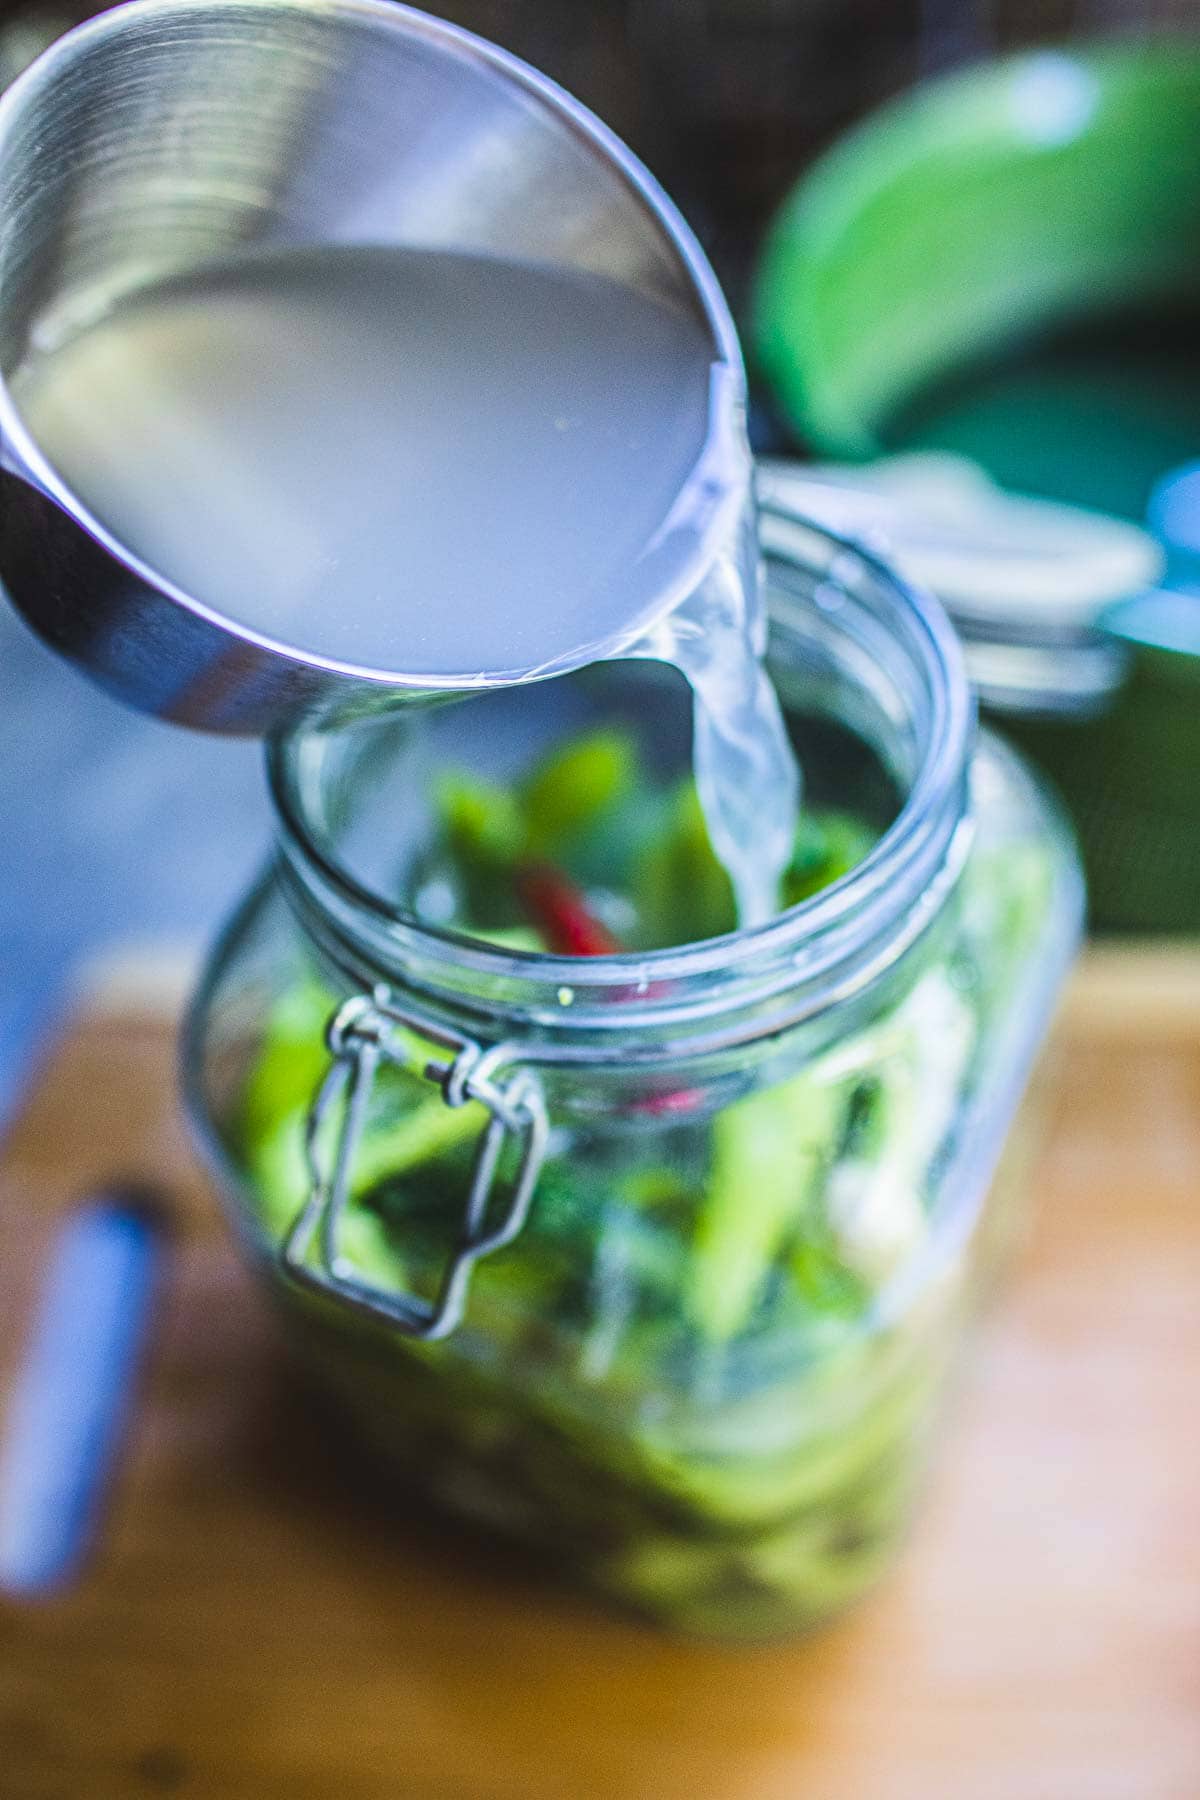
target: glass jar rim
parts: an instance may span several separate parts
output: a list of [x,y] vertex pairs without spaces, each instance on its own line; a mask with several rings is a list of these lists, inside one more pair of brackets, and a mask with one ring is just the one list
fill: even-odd
[[[769,507],[760,508],[760,536],[766,561],[772,625],[787,624],[788,604],[771,581],[771,569],[807,569],[815,584],[800,607],[823,609],[832,619],[856,606],[863,622],[873,621],[876,647],[889,640],[906,661],[903,686],[920,688],[921,716],[915,768],[898,812],[865,859],[841,879],[761,925],[658,950],[584,958],[497,947],[460,932],[426,923],[358,878],[339,857],[323,817],[330,731],[299,727],[274,737],[267,746],[268,782],[280,829],[280,867],[289,893],[335,962],[361,980],[386,979],[396,974],[439,998],[523,1013],[541,1025],[574,1029],[619,1023],[626,1030],[760,1003],[806,986],[812,1002],[863,986],[869,974],[889,965],[936,915],[965,858],[967,761],[974,725],[974,708],[957,638],[939,601],[907,583],[870,548],[815,523]],[[855,585],[873,591],[865,602]]]

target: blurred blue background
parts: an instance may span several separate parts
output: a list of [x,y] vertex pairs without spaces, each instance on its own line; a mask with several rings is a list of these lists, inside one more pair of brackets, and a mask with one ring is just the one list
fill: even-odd
[[11,1108],[36,1047],[66,996],[72,969],[81,958],[116,939],[169,939],[191,946],[210,933],[263,852],[268,827],[259,745],[198,737],[133,715],[82,680],[32,637],[5,603],[0,609],[0,1122]]

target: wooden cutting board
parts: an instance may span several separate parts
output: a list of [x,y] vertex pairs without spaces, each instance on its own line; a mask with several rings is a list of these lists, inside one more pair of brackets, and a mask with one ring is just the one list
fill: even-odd
[[848,1619],[809,1641],[747,1652],[672,1642],[408,1519],[294,1381],[191,1159],[174,1095],[172,1026],[160,1012],[113,1000],[84,1010],[54,1052],[0,1162],[0,1372],[16,1366],[59,1209],[117,1170],[164,1185],[178,1228],[123,1456],[93,1558],[70,1590],[42,1602],[0,1604],[0,1795],[5,1800],[98,1800],[166,1794],[208,1800],[1198,1800],[1200,1782],[1200,953],[1093,954],[1060,1020],[1058,1069],[1045,1078],[1051,1136],[1035,1172],[1037,1228],[1002,1304],[985,1328],[973,1376],[914,1538],[887,1585]]

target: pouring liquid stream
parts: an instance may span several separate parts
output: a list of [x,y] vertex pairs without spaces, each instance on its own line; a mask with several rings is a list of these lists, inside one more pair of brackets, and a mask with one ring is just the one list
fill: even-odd
[[[427,687],[476,689],[616,656],[653,656],[677,666],[693,689],[695,777],[714,849],[730,874],[744,927],[771,917],[793,842],[800,783],[776,698],[760,659],[766,634],[740,398],[714,377],[711,342],[697,319],[600,276],[470,254],[396,248],[325,248],[253,255],[172,278],[117,302],[65,335],[34,345],[11,385],[20,412],[51,467],[117,542],[195,600],[256,633],[356,668],[401,669]],[[699,575],[679,593],[680,569]]]
[[766,619],[754,511],[749,492],[752,464],[745,448],[745,484],[735,518],[700,585],[629,653],[650,655],[679,669],[691,688],[693,707],[693,772],[713,850],[731,878],[740,926],[750,928],[766,923],[778,910],[780,882],[792,855],[801,795],[800,774],[775,691],[762,659],[766,648]]

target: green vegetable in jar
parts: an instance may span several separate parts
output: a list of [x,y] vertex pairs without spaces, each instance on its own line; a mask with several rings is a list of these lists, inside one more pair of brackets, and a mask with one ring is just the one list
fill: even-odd
[[[871,1580],[904,1522],[964,1295],[961,1281],[933,1281],[919,1302],[892,1317],[880,1309],[890,1281],[919,1258],[930,1235],[930,1199],[981,1068],[986,1022],[1016,978],[1046,909],[1052,871],[1033,845],[983,845],[969,861],[948,920],[912,960],[904,982],[856,1026],[796,1064],[730,1076],[730,1086],[624,1097],[607,1114],[556,1120],[527,1225],[508,1247],[477,1264],[464,1324],[446,1343],[421,1344],[292,1299],[300,1348],[433,1495],[584,1567],[597,1584],[684,1628],[759,1635],[822,1616]],[[450,930],[516,949],[588,956],[647,949],[733,930],[733,893],[708,841],[691,782],[651,782],[632,739],[612,729],[576,738],[522,780],[499,787],[451,770],[439,780],[437,823],[410,871],[414,911],[434,879],[455,901]],[[343,1253],[356,1278],[379,1289],[433,1295],[452,1248],[485,1114],[476,1103],[453,1109],[422,1075],[415,1041],[412,1067],[381,1067],[351,1177]],[[314,1092],[329,1064],[323,1036],[339,997],[313,961],[272,1007],[242,1086],[236,1155],[263,1232],[274,1242],[287,1233],[309,1191],[303,1138]],[[844,878],[870,853],[881,826],[842,808],[815,808],[801,821],[783,898],[794,905]]]

